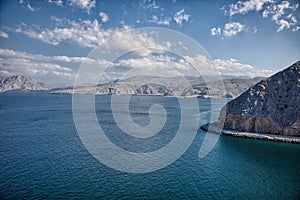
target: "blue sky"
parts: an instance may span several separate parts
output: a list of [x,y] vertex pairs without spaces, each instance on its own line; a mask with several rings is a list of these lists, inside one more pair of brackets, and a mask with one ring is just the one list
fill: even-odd
[[[0,1],[0,57],[0,72],[4,74],[22,74],[47,83],[52,86],[72,85],[75,76],[82,61],[86,61],[86,57],[92,49],[114,34],[121,34],[125,30],[132,30],[143,27],[162,27],[178,31],[187,35],[202,45],[212,58],[210,64],[216,66],[222,74],[231,75],[267,76],[282,69],[299,60],[300,50],[300,10],[299,1],[254,0],[238,1],[218,1],[148,0],[132,1],[120,0],[112,1],[90,0],[47,0],[41,1],[22,0],[18,1]],[[139,58],[140,62],[147,60]],[[129,42],[123,45],[131,45]],[[145,40],[150,38],[141,38]]]

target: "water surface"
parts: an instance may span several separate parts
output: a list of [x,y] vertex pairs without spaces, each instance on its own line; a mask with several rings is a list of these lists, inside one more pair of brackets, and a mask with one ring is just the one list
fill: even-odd
[[[179,159],[170,165],[160,170],[145,174],[133,174],[117,171],[106,166],[90,155],[81,142],[75,128],[72,115],[72,95],[54,95],[42,93],[2,93],[0,97],[0,198],[8,199],[49,198],[71,198],[89,199],[93,198],[116,199],[120,198],[131,199],[234,199],[296,199],[300,197],[300,146],[296,144],[279,143],[230,137],[220,137],[213,149],[205,158],[200,159],[198,155],[201,144],[206,133],[199,129],[191,146]],[[107,136],[116,144],[127,150],[135,152],[148,152],[162,147],[172,139],[180,121],[180,114],[176,98],[152,97],[137,97],[143,104],[132,104],[132,118],[137,124],[144,125],[150,122],[146,110],[154,102],[163,104],[170,115],[167,124],[159,135],[154,140],[141,142],[134,141],[119,130],[114,123],[110,110],[110,96],[96,96],[96,102],[97,116],[101,125],[108,132]],[[198,99],[202,114],[200,124],[208,121],[209,100]]]

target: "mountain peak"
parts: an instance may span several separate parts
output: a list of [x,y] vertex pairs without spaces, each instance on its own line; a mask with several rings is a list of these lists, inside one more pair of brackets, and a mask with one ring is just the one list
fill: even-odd
[[28,77],[27,77],[20,75],[12,75],[14,76],[2,77],[0,75],[0,92],[10,91],[12,90],[31,91],[35,91],[48,90],[49,88],[44,84],[40,82],[34,80]]

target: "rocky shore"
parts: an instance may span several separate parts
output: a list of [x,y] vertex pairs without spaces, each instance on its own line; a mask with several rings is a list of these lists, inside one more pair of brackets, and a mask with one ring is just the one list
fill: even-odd
[[209,123],[201,126],[200,128],[205,131],[222,135],[229,136],[245,138],[251,139],[268,140],[266,141],[282,142],[289,143],[300,144],[300,137],[294,136],[289,136],[272,134],[260,133],[249,132],[239,131],[229,130],[220,128],[216,123],[213,123],[209,124]]

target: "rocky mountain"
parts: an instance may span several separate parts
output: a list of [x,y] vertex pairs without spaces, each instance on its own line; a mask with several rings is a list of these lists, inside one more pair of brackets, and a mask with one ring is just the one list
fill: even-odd
[[[96,94],[125,94],[148,95],[182,96],[198,96],[204,98],[219,98],[223,97],[234,98],[243,92],[248,88],[264,78],[255,78],[253,79],[245,77],[229,79],[227,80],[225,76],[223,81],[213,81],[209,84],[212,87],[208,88],[204,81],[201,77],[181,77],[163,78],[155,76],[145,76],[141,77],[133,77],[126,79],[108,83],[100,84],[96,86],[82,86],[75,88],[71,87],[67,88],[60,88],[49,91],[52,93],[64,93],[68,94],[77,93],[92,93],[96,90]],[[221,90],[223,84],[225,85],[226,93]],[[209,77],[209,80],[214,80],[214,77]]]
[[222,109],[220,113],[220,122],[224,122],[224,129],[242,131],[274,134],[287,135],[300,136],[300,60],[298,62],[284,70],[262,81],[251,87],[241,95],[228,103]]
[[10,91],[12,90],[31,91],[35,91],[48,90],[49,88],[44,84],[40,82],[38,82],[30,78],[23,76],[19,75],[15,75],[13,76],[0,76],[0,92]]
[[[203,98],[235,98],[245,91],[250,87],[262,80],[265,79],[262,77],[257,77],[252,79],[250,78],[238,78],[226,79],[222,81],[214,81],[209,84],[202,83],[197,85],[193,85],[193,91],[189,90],[183,92],[189,94],[193,94]],[[224,88],[225,90],[221,89]]]

